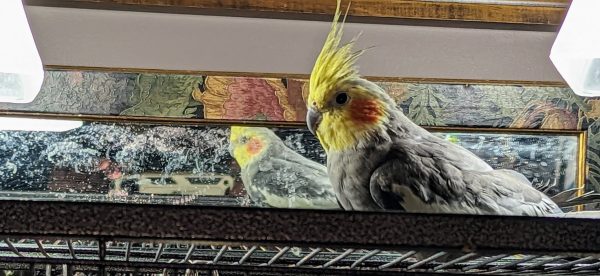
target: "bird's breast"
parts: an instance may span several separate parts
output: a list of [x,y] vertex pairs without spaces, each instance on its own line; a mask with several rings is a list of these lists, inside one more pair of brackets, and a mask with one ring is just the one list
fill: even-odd
[[330,180],[337,198],[344,209],[349,210],[372,211],[381,209],[373,199],[370,193],[370,181],[371,175],[378,161],[378,158],[373,158],[369,153],[355,150],[340,152],[331,152],[327,158],[328,172]]

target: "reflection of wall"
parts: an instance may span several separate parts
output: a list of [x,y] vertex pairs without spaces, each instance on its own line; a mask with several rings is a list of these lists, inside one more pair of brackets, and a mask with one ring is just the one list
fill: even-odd
[[103,174],[97,172],[93,173],[85,173],[72,171],[72,168],[55,168],[52,173],[49,181],[47,189],[54,192],[89,193],[108,193],[110,181],[105,178]]

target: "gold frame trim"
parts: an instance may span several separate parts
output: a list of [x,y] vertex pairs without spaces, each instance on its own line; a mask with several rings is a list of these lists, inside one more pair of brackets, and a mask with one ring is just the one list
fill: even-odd
[[[578,141],[579,141],[577,169],[577,187],[578,189],[577,196],[580,196],[584,194],[585,190],[586,179],[588,174],[587,153],[587,149],[588,135],[587,131],[583,131],[579,134]],[[577,211],[583,211],[583,205],[578,205],[576,208]]]
[[[49,119],[75,120],[105,122],[126,123],[157,124],[171,123],[174,125],[212,125],[216,126],[227,125],[237,125],[292,128],[306,128],[305,122],[289,121],[268,121],[221,119],[206,119],[192,118],[170,117],[142,116],[99,115],[81,114],[49,113],[43,112],[12,111],[0,110],[0,117],[19,117]],[[471,132],[504,133],[533,134],[541,135],[546,134],[571,135],[580,135],[587,130],[568,130],[546,129],[505,128],[474,127],[452,126],[423,126],[425,129],[443,132]]]

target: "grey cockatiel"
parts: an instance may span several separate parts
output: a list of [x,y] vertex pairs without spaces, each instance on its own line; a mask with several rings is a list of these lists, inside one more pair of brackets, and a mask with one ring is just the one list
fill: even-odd
[[347,210],[373,210],[392,209],[416,212],[544,216],[562,214],[561,209],[547,196],[534,188],[522,174],[511,170],[494,170],[485,162],[466,149],[433,135],[407,118],[384,90],[375,84],[360,77],[354,64],[361,52],[351,52],[352,42],[340,46],[342,31],[338,23],[340,13],[338,8],[329,34],[311,72],[308,103],[307,124],[312,133],[316,135],[327,154],[327,164],[329,176],[340,204]]
[[325,166],[306,158],[287,147],[279,137],[269,129],[260,127],[246,127],[232,126],[231,131],[229,151],[241,168],[241,178],[250,197],[256,203],[273,207],[284,208],[339,209],[332,186],[329,182]]

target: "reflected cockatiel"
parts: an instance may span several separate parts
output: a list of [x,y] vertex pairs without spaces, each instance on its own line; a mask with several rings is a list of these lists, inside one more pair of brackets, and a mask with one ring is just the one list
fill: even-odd
[[241,178],[250,197],[256,204],[280,208],[336,209],[340,209],[327,174],[326,167],[320,164],[302,156],[286,146],[280,138],[271,130],[263,127],[249,127],[231,126],[229,153],[235,158],[241,169]]
[[328,36],[311,72],[309,86],[307,124],[311,132],[316,135],[327,154],[327,166],[330,179],[339,202],[347,210],[370,210],[393,209],[415,212],[514,215],[528,215],[535,216],[561,214],[561,209],[546,195],[532,187],[529,181],[520,173],[510,170],[494,170],[484,161],[469,151],[453,143],[437,137],[414,123],[406,117],[387,93],[374,83],[360,77],[355,62],[363,51],[352,51],[353,41],[341,46],[342,28],[338,23],[340,16],[340,1],[338,1],[336,13]]

